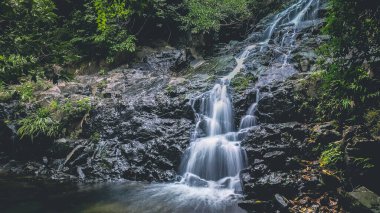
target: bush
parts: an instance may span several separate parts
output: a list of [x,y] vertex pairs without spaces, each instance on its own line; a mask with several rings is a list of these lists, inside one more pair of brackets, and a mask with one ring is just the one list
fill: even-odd
[[191,29],[191,32],[196,33],[202,33],[214,31],[218,32],[222,25],[229,25],[243,20],[248,18],[249,16],[248,4],[247,0],[186,0],[185,3],[188,12],[182,19],[186,29]]
[[5,102],[11,100],[12,96],[13,98],[14,91],[9,89],[1,82],[0,83],[0,100],[1,102]]
[[57,121],[53,118],[51,110],[48,108],[44,107],[38,109],[37,112],[30,115],[25,118],[21,119],[18,123],[20,127],[17,132],[20,137],[22,138],[26,137],[30,137],[33,141],[33,138],[40,136],[54,137],[59,135],[60,133],[60,125],[58,121]]
[[31,81],[28,81],[22,83],[22,84],[14,86],[16,92],[19,96],[22,102],[30,102],[35,100],[35,92],[39,91],[43,91],[49,89],[52,85],[50,82],[46,81],[39,80],[35,82]]
[[18,134],[21,138],[28,137],[32,139],[36,137],[42,136],[54,138],[58,136],[64,136],[76,130],[77,126],[71,127],[78,122],[82,123],[84,117],[88,114],[91,109],[91,104],[89,98],[84,98],[75,101],[67,100],[61,106],[57,100],[52,100],[48,106],[38,108],[36,112],[29,115],[18,122],[20,126],[18,130]]

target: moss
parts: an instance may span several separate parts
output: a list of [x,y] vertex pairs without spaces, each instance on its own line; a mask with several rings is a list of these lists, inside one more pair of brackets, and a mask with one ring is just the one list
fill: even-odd
[[240,74],[240,75],[235,76],[231,81],[231,85],[234,89],[236,91],[240,92],[245,90],[253,83],[257,80],[257,77],[256,77],[252,75],[248,75],[244,76]]
[[168,94],[173,94],[175,91],[175,87],[172,85],[170,84],[169,83],[165,89],[165,92]]
[[90,141],[94,143],[98,143],[100,141],[101,137],[100,133],[96,132],[94,132],[90,137]]

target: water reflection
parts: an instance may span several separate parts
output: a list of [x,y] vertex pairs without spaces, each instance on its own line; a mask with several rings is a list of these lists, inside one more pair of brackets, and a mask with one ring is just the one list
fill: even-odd
[[240,198],[235,195],[232,190],[226,189],[215,190],[210,188],[206,188],[190,187],[183,184],[149,184],[138,182],[122,182],[102,184],[61,184],[49,182],[37,181],[33,179],[20,178],[0,178],[0,206],[1,212],[7,213],[42,212],[81,212],[96,213],[113,212],[117,213],[122,212],[135,213],[148,212],[182,212],[186,213],[195,212],[234,212],[239,213],[244,211],[237,206],[236,201]]

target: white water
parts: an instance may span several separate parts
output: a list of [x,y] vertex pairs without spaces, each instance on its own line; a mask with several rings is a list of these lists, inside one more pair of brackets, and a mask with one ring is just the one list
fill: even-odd
[[[191,138],[190,146],[184,155],[182,160],[180,174],[182,178],[179,183],[153,186],[135,196],[148,196],[155,200],[165,202],[171,206],[183,207],[191,211],[214,212],[238,212],[243,211],[236,206],[236,201],[241,195],[242,190],[238,173],[247,166],[247,157],[240,144],[246,132],[251,127],[257,125],[257,119],[255,115],[260,98],[260,88],[274,81],[284,80],[296,72],[288,62],[291,57],[291,53],[296,47],[296,38],[304,24],[312,25],[318,10],[319,0],[299,0],[274,17],[263,31],[261,39],[253,44],[247,45],[235,59],[237,64],[233,71],[219,79],[210,91],[193,98],[191,103],[196,116],[196,126]],[[253,61],[246,61],[249,59],[253,60],[257,57],[267,54],[269,50],[278,54],[270,59],[270,65],[261,73],[255,86],[256,94],[256,100],[249,108],[246,115],[241,119],[240,124],[235,124],[232,98],[230,92],[230,82],[245,66],[246,62],[257,63]]]

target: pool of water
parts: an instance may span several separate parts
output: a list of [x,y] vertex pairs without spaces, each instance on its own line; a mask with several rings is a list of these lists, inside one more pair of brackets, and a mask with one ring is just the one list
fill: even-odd
[[218,212],[239,213],[246,212],[237,206],[237,201],[242,198],[232,192],[234,191],[227,189],[218,189],[195,187],[190,187],[183,184],[150,184],[138,182],[132,182],[122,181],[114,183],[90,184],[75,184],[48,182],[27,178],[4,178],[0,177],[0,208],[2,213],[15,212],[19,213],[28,212],[95,212],[103,213],[107,212],[140,212],[179,212],[183,213],[192,212]]

